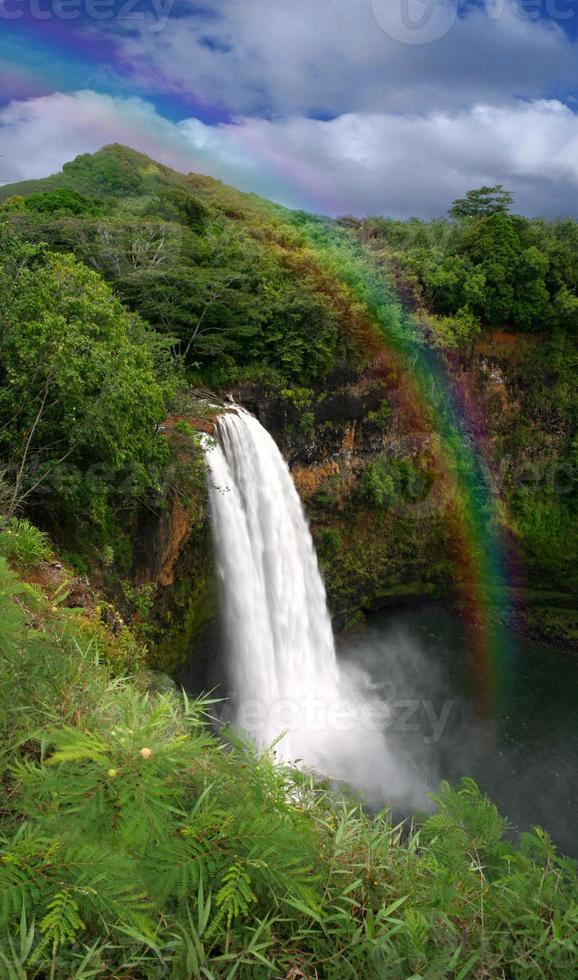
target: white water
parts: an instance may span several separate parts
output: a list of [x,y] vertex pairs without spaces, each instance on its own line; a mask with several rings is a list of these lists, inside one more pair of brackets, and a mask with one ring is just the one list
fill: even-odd
[[359,676],[356,682],[339,671],[324,588],[307,522],[288,468],[273,439],[254,417],[240,408],[218,417],[218,444],[207,451],[210,500],[227,641],[230,677],[235,693],[235,724],[249,733],[259,746],[266,748],[285,731],[275,750],[280,758],[302,764],[328,776],[355,784],[370,798],[418,801],[422,794],[407,773],[391,758],[382,730],[387,707],[362,689],[366,678]]

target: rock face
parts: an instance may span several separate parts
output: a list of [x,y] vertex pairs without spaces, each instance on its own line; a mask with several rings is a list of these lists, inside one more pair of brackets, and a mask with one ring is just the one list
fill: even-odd
[[144,516],[139,526],[134,551],[133,583],[138,586],[154,582],[162,590],[175,584],[175,572],[191,530],[193,520],[178,497],[174,494],[170,499],[168,509],[159,515],[149,515],[148,519]]
[[[435,431],[413,409],[394,370],[382,366],[378,377],[341,376],[331,379],[324,390],[289,389],[253,384],[238,385],[229,395],[253,413],[275,438],[290,466],[309,519],[336,628],[356,622],[365,611],[427,597],[451,598],[461,573],[452,551],[454,499],[438,467]],[[195,500],[194,516],[177,496],[163,514],[143,514],[135,544],[134,582],[156,585],[155,614],[159,640],[154,652],[159,668],[173,673],[191,658],[210,657],[215,634],[216,589],[209,522],[202,498]],[[532,412],[524,387],[525,368],[519,366],[519,349],[499,335],[481,342],[468,363],[457,359],[450,367],[454,381],[461,391],[473,439],[493,475],[497,507],[517,554],[521,547],[510,521],[507,492],[514,475],[528,464],[545,466],[555,457],[566,435],[560,427]],[[569,583],[549,581],[546,594],[528,557],[511,567],[514,602],[514,623],[537,638],[578,646],[578,626]],[[176,417],[165,422],[168,433],[184,422],[199,431],[214,434],[214,422]],[[520,419],[530,418],[535,435],[524,444],[517,436]]]
[[215,627],[216,605],[216,586],[214,574],[211,533],[207,513],[199,523],[176,496],[171,499],[168,510],[160,516],[149,512],[143,516],[137,532],[134,550],[133,581],[136,585],[150,585],[154,586],[152,654],[150,667],[174,675],[193,654],[197,658],[203,650],[211,646]]
[[[350,378],[322,391],[284,392],[274,388],[245,385],[235,390],[234,398],[255,414],[275,438],[289,463],[309,518],[336,627],[355,621],[361,611],[412,598],[440,595],[448,581],[447,532],[443,515],[448,501],[438,500],[434,509],[423,506],[423,494],[431,498],[433,454],[432,435],[409,414],[394,373],[384,378]],[[381,480],[390,497],[385,505],[379,498]],[[372,477],[379,484],[372,489]]]
[[[365,610],[420,597],[437,596],[452,598],[461,573],[454,560],[452,546],[454,500],[437,462],[435,426],[428,427],[410,403],[395,371],[382,364],[379,377],[333,379],[324,391],[283,391],[265,386],[243,385],[233,392],[235,399],[251,410],[272,433],[288,461],[308,514],[337,627],[344,626]],[[539,639],[578,649],[578,618],[575,605],[576,571],[571,555],[558,554],[548,565],[549,549],[516,516],[520,494],[538,508],[544,489],[563,477],[557,466],[571,437],[571,418],[536,395],[540,339],[487,332],[467,358],[454,355],[447,368],[461,402],[471,440],[488,473],[508,553],[512,624]],[[556,379],[539,379],[546,390]],[[558,493],[561,500],[568,487],[564,485]]]
[[319,392],[305,389],[296,396],[273,387],[250,385],[241,386],[234,391],[235,400],[254,413],[277,440],[291,467],[314,465],[323,459],[352,456],[355,452],[369,453],[381,451],[384,441],[384,435],[375,417],[384,404],[389,406],[394,390],[386,380],[356,380]]
[[175,416],[166,420],[161,428],[172,444],[174,486],[167,496],[162,510],[143,510],[137,523],[133,541],[133,564],[131,577],[134,587],[151,587],[153,591],[151,634],[151,667],[173,675],[194,655],[198,657],[201,650],[211,647],[216,615],[216,589],[210,523],[206,505],[206,483],[202,458],[198,446],[191,438],[195,431],[211,435],[216,431],[214,421],[186,416]]

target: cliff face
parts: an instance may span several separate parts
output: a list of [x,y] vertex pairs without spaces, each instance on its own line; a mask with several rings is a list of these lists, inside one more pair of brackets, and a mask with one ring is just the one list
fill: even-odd
[[[434,425],[427,427],[414,411],[394,370],[384,369],[379,377],[338,377],[323,391],[286,391],[248,384],[233,391],[234,397],[255,414],[276,439],[288,461],[308,514],[337,627],[355,621],[363,611],[426,596],[453,597],[460,573],[452,554],[454,498],[439,466]],[[566,548],[563,533],[556,535],[556,527],[569,519],[573,475],[564,461],[572,434],[572,415],[561,406],[558,377],[545,371],[540,354],[541,339],[498,332],[485,334],[468,356],[456,357],[446,365],[451,384],[459,395],[472,443],[486,468],[508,553],[512,625],[540,639],[578,648],[578,619],[575,608],[576,571],[569,527]]]
[[578,564],[577,448],[575,378],[578,355],[574,342],[497,331],[484,335],[477,344],[469,375],[469,396],[476,403],[482,437],[480,441],[491,475],[503,525],[511,541],[509,573],[514,624],[535,638],[578,650]]
[[174,676],[192,656],[197,660],[213,647],[216,624],[216,586],[210,525],[204,490],[197,488],[190,491],[198,497],[186,503],[177,492],[170,494],[166,510],[160,513],[146,511],[141,514],[134,536],[132,581],[136,587],[148,586],[154,591],[149,625],[151,654],[149,660],[150,667]]
[[[427,597],[453,598],[460,573],[452,553],[452,492],[438,468],[434,427],[424,426],[412,412],[395,371],[383,370],[379,377],[336,376],[324,390],[290,389],[251,384],[240,385],[229,393],[256,416],[274,437],[288,462],[310,521],[336,627],[342,628],[359,620],[365,611]],[[513,624],[539,638],[574,646],[578,644],[578,625],[572,597],[572,580],[560,566],[544,577],[541,553],[516,516],[517,496],[533,492],[536,504],[569,435],[562,419],[555,420],[530,400],[534,386],[522,346],[504,334],[485,338],[466,360],[456,360],[450,367],[453,383],[460,389],[472,436],[488,467],[505,536],[518,560],[510,564]],[[138,531],[135,550],[134,582],[155,584],[154,619],[157,637],[153,665],[172,674],[191,657],[211,656],[216,634],[216,588],[210,529],[204,502],[197,501],[196,518],[176,496],[164,514],[144,516]],[[208,429],[191,419],[192,427]]]
[[[427,433],[415,433],[408,439],[392,379],[358,379],[338,379],[324,392],[282,391],[272,387],[246,385],[232,392],[234,399],[255,414],[275,439],[289,463],[310,520],[336,627],[341,628],[359,617],[362,611],[405,599],[441,593],[446,565],[443,522],[437,512],[415,519],[411,493],[422,494],[429,454]],[[193,507],[196,518],[175,494],[163,513],[143,512],[135,535],[132,579],[135,586],[150,585],[154,588],[152,666],[167,673],[178,673],[190,656],[201,657],[212,647],[216,633],[216,587],[209,518],[203,501]],[[365,485],[368,467],[386,453],[412,464],[416,486],[397,501],[398,508],[374,506]],[[187,423],[199,428],[191,418]]]
[[[272,388],[242,386],[233,393],[236,399],[254,413],[275,438],[292,469],[292,474],[308,514],[336,626],[340,628],[357,620],[364,611],[404,600],[442,594],[447,577],[448,565],[445,515],[448,501],[432,487],[435,481],[432,435],[421,429],[408,430],[407,414],[394,375],[383,378],[352,378],[339,381],[325,391],[285,392]],[[432,507],[432,493],[437,499]]]

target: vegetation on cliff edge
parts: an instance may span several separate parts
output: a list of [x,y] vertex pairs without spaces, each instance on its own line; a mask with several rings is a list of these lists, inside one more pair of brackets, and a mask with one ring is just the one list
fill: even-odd
[[235,740],[228,746],[213,736],[206,725],[210,702],[189,702],[184,695],[148,693],[140,681],[114,677],[100,661],[99,641],[79,614],[48,603],[37,590],[20,582],[2,560],[0,564],[0,687],[2,811],[0,817],[0,959],[2,975],[14,980],[65,976],[75,978],[239,977],[404,978],[409,976],[522,978],[531,974],[551,978],[573,975],[578,949],[578,899],[574,864],[559,857],[546,834],[536,829],[514,846],[504,838],[505,822],[469,779],[455,789],[441,787],[434,814],[416,825],[394,826],[387,811],[370,818],[354,800],[339,797],[297,770],[276,766],[270,753],[258,758],[250,747]]

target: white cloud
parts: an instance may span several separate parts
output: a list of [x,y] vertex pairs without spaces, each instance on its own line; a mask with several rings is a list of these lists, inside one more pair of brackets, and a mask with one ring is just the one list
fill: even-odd
[[121,142],[147,151],[147,145],[153,155],[164,156],[163,162],[183,170],[194,169],[194,161],[174,126],[156,113],[154,107],[142,99],[132,98],[116,98],[91,91],[81,91],[73,94],[57,93],[47,96],[12,102],[0,110],[0,177],[6,182],[46,176],[60,169],[63,163],[84,152],[94,152],[106,143]]
[[210,127],[193,118],[176,125],[162,118],[145,101],[116,99],[89,91],[13,103],[0,112],[0,143],[3,148],[2,177],[12,180],[42,176],[54,171],[79,152],[93,151],[106,142],[121,141],[181,170],[197,170],[292,206],[334,213],[384,213],[397,216],[443,214],[453,198],[480,184],[501,182],[516,192],[517,209],[530,214],[578,213],[578,119],[570,109],[558,101],[521,102],[505,106],[480,105],[457,111],[438,111],[425,114],[348,113],[326,122],[296,116],[283,120],[241,118],[235,123]]
[[[137,20],[125,36],[115,34],[124,58],[147,86],[156,73],[167,87],[193,95],[204,103],[247,115],[337,115],[347,112],[374,111],[425,111],[432,108],[459,108],[478,101],[501,104],[518,96],[533,98],[549,95],[558,85],[575,86],[578,81],[576,47],[562,28],[563,21],[526,19],[510,0],[486,0],[483,7],[467,6],[467,14],[449,20],[447,33],[433,43],[411,44],[395,41],[402,0],[314,0],[213,0],[205,13],[196,10],[170,20],[155,34]],[[423,32],[405,31],[408,36],[422,37],[445,8],[436,0],[409,0],[433,15]]]
[[[443,213],[455,197],[480,184],[502,183],[515,191],[518,210],[530,214],[578,213],[578,117],[559,101],[539,101],[502,107],[480,105],[457,112],[435,112],[424,115],[372,114],[346,114],[328,122],[297,118],[281,122],[246,120],[245,129],[259,134],[261,145],[275,145],[280,156],[284,150],[288,159],[305,160],[310,174],[325,175],[325,188],[332,212],[384,213],[396,216],[435,216]],[[322,205],[323,196],[315,185],[312,190]],[[290,162],[285,171],[291,172]]]

